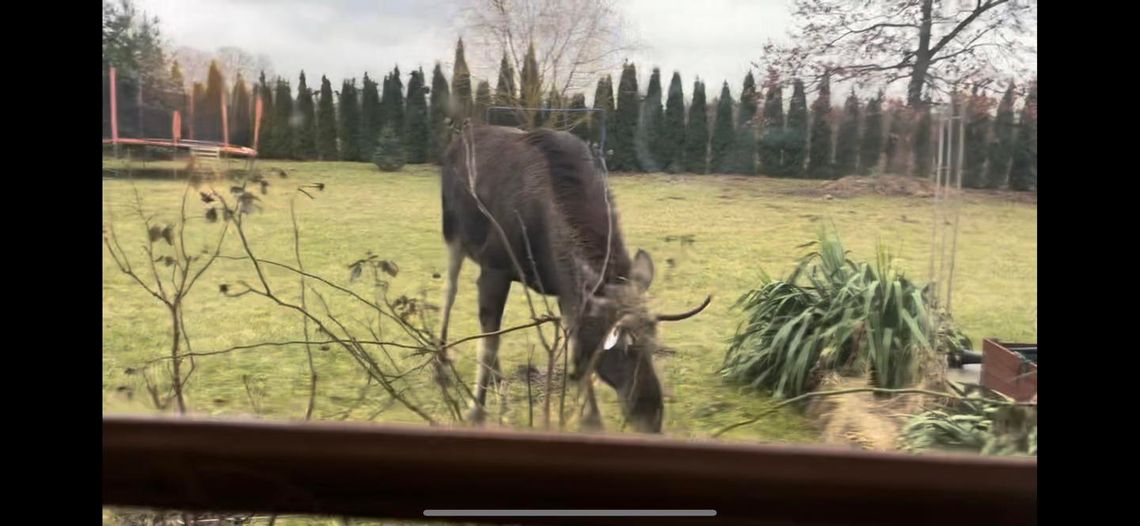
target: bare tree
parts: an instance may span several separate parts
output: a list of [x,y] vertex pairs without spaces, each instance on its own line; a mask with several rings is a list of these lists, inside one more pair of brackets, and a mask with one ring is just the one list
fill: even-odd
[[214,58],[209,52],[187,46],[181,46],[170,51],[170,55],[173,60],[178,62],[184,78],[189,85],[196,81],[200,82],[206,79],[210,61]]
[[222,73],[224,78],[232,81],[239,73],[246,79],[256,78],[260,72],[265,72],[266,76],[270,78],[274,76],[272,61],[264,54],[255,56],[251,53],[238,47],[228,46],[218,48],[214,53],[187,46],[181,46],[174,50],[171,54],[174,59],[178,61],[184,76],[190,82],[205,81],[211,60],[216,62]]
[[544,81],[542,92],[548,92],[552,88],[565,98],[570,92],[586,90],[600,73],[615,69],[633,46],[624,30],[624,21],[613,0],[467,0],[460,12],[459,25],[470,48],[480,60],[474,69],[484,72],[483,78],[497,78],[497,72],[491,72],[505,53],[517,73],[522,71],[528,44],[534,43],[540,76]]
[[273,66],[267,55],[262,54],[255,56],[246,50],[232,46],[227,46],[216,49],[215,57],[226,78],[231,79],[240,74],[246,78],[254,78],[263,70],[268,76],[273,74]]
[[874,83],[880,88],[902,80],[907,82],[907,106],[920,105],[927,92],[949,93],[955,84],[1000,76],[1006,77],[1024,74],[1026,68],[1036,63],[1037,0],[861,0],[795,0],[793,14],[795,24],[787,44],[770,43],[764,47],[763,62],[781,68],[788,76],[817,77],[831,71],[833,81],[855,81],[858,86]]

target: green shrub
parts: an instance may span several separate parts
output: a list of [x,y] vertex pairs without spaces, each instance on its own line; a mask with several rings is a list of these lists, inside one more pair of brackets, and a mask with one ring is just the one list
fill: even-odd
[[905,277],[886,250],[880,247],[875,263],[850,261],[837,234],[824,230],[817,241],[809,244],[817,249],[804,257],[785,280],[774,280],[764,274],[761,287],[745,294],[736,305],[746,316],[730,343],[721,373],[728,379],[771,391],[776,397],[793,397],[813,390],[824,371],[852,372],[870,369],[872,384],[885,388],[902,388],[917,380],[921,354],[930,350],[930,333],[927,309],[920,287]]
[[389,172],[400,171],[406,162],[406,155],[403,143],[390,126],[385,126],[378,138],[372,157],[372,162],[377,165],[380,170]]

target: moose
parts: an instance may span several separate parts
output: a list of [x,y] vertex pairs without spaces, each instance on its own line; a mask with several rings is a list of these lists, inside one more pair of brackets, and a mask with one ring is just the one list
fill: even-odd
[[[651,255],[639,249],[631,259],[624,244],[614,203],[604,178],[604,160],[573,134],[548,129],[522,130],[514,127],[464,124],[461,134],[447,147],[441,163],[442,231],[448,258],[440,338],[445,341],[461,267],[466,257],[479,264],[478,291],[478,315],[483,333],[498,332],[512,282],[519,282],[542,295],[556,297],[570,352],[569,380],[582,381],[586,389],[585,412],[580,423],[583,429],[596,430],[603,426],[592,386],[593,373],[617,392],[625,421],[637,432],[661,433],[664,396],[651,358],[660,348],[655,335],[658,322],[685,320],[704,310],[712,299],[710,295],[697,308],[678,314],[651,314],[644,297],[655,275]],[[487,389],[501,380],[498,335],[482,337],[473,403],[467,419],[477,424],[484,420]],[[448,360],[443,346],[441,361]]]

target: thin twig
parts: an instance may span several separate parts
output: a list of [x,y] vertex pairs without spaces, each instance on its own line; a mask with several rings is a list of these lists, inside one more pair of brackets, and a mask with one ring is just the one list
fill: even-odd
[[[308,404],[306,409],[305,420],[310,420],[315,406],[318,376],[315,369],[311,344],[305,342],[305,347],[310,375],[310,388]],[[290,198],[290,214],[292,222],[295,258],[298,269],[305,271],[301,256],[300,239],[300,234],[295,212],[296,194]],[[306,287],[305,276],[299,277],[301,291],[300,296],[301,307],[307,310],[307,305],[305,291]],[[302,317],[304,338],[306,342],[310,341],[309,330],[309,321],[307,317]]]
[[533,369],[533,362],[534,346],[529,344],[526,374],[527,388],[528,414],[528,427],[533,428],[533,397],[531,372]]
[[[202,357],[226,354],[237,351],[254,349],[264,347],[275,347],[297,345],[328,345],[331,341],[307,340],[290,340],[286,341],[261,342],[252,344],[238,345],[219,350],[188,353],[182,353],[181,356],[185,358],[194,357]],[[384,346],[389,345],[418,351],[424,349],[421,347],[408,345],[387,341],[356,340],[356,342],[362,345],[367,345]],[[151,359],[144,363],[147,365],[165,361],[172,359],[168,356],[164,356]]]
[[[366,352],[358,352],[363,350],[354,339],[351,343],[338,337],[320,320],[314,316],[306,309],[300,306],[283,301],[273,293],[264,279],[264,275],[258,271],[266,290],[258,290],[251,287],[247,291],[269,299],[280,306],[288,308],[300,313],[317,325],[318,329],[331,337],[335,343],[343,348],[371,375],[381,384],[390,395],[399,400],[406,407],[432,425],[436,424],[435,419],[425,412],[417,405],[397,392],[375,365],[366,363],[364,357],[368,356]],[[254,261],[255,268],[260,269],[257,258],[252,251],[244,234],[244,230],[241,222],[235,220],[235,225],[241,239],[244,252],[250,260]],[[333,321],[339,324],[330,316]],[[235,215],[235,219],[240,216]]]
[[528,328],[540,326],[547,323],[556,322],[560,319],[551,315],[547,315],[537,318],[532,322],[512,327],[466,337],[449,343],[442,348],[447,349],[452,347],[472,340],[485,338],[504,334]]
[[324,308],[326,316],[342,330],[348,338],[349,342],[344,342],[335,336],[306,310],[301,309],[306,315],[311,317],[325,333],[336,339],[365,370],[369,372],[388,393],[418,415],[428,421],[430,425],[435,425],[435,420],[420,408],[418,404],[405,397],[391,384],[390,379],[379,367],[370,354],[365,351],[357,339],[351,335],[345,326],[333,316],[324,299],[315,289],[314,293]]
[[[411,328],[392,311],[390,305],[386,305],[390,311],[385,311],[383,306],[367,299],[350,289],[332,282],[320,276],[296,268],[286,264],[266,259],[254,258],[260,263],[281,268],[308,278],[316,280],[334,289],[349,295],[358,301],[372,308],[381,314],[396,322],[413,338],[420,341],[424,345],[430,345],[430,341],[424,340],[422,336]],[[225,259],[242,260],[249,256],[219,256]]]

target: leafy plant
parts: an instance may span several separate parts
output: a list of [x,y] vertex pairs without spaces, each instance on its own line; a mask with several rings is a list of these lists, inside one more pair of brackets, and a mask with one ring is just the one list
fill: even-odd
[[747,316],[731,340],[722,372],[728,379],[771,391],[778,397],[793,397],[812,390],[826,370],[845,372],[870,368],[872,381],[878,387],[895,388],[907,386],[917,378],[920,354],[930,349],[927,311],[921,288],[909,280],[896,266],[889,252],[880,245],[875,263],[855,262],[849,259],[840,239],[832,230],[823,230],[817,241],[803,246],[817,248],[803,257],[785,280],[774,280],[764,273],[761,287],[745,294],[736,304]]
[[927,450],[947,450],[978,453],[986,455],[1037,455],[1037,419],[1036,408],[1022,405],[988,405],[966,402],[960,402],[952,407],[936,408],[915,415],[904,427],[899,438],[900,447],[905,451],[916,452]]
[[929,449],[937,449],[979,451],[984,447],[993,422],[985,414],[948,412],[943,410],[931,410],[918,414],[910,420],[903,429],[900,441],[904,450],[913,452]]

